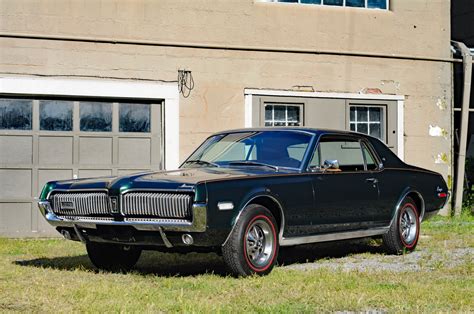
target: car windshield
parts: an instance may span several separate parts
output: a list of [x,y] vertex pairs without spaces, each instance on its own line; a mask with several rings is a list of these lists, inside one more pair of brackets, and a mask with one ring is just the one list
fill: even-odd
[[300,168],[302,162],[311,140],[312,136],[306,133],[294,131],[261,131],[257,132],[239,132],[216,135],[209,138],[188,158],[183,167],[187,168],[192,167],[216,167],[239,166],[256,166],[272,168],[276,170],[279,168]]

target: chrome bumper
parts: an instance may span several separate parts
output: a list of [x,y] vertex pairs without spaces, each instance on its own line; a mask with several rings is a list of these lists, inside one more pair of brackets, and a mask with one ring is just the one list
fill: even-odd
[[207,220],[207,209],[206,204],[193,204],[192,211],[193,220],[189,221],[180,219],[148,219],[126,218],[122,221],[99,219],[92,217],[60,217],[53,213],[50,202],[48,201],[39,201],[38,204],[41,213],[50,224],[55,227],[65,227],[88,228],[96,229],[98,225],[119,226],[131,226],[140,231],[161,231],[194,232],[203,232],[206,230]]

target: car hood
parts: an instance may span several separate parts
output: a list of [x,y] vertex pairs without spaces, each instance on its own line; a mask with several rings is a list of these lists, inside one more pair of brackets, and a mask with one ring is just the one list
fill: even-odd
[[169,171],[150,172],[138,173],[125,176],[113,177],[105,177],[57,181],[53,183],[55,190],[79,190],[102,189],[115,190],[119,192],[132,189],[152,189],[175,190],[192,190],[197,183],[253,176],[278,174],[292,172],[296,170],[280,170],[276,173],[273,169],[269,169],[262,167],[244,167],[226,168],[204,167],[202,168],[186,168],[177,170]]

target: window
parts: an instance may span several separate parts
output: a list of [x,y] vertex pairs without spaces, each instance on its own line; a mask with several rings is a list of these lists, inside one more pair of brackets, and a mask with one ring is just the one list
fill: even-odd
[[365,159],[367,167],[367,170],[372,171],[377,169],[378,167],[376,160],[368,148],[367,148],[366,144],[363,144],[362,147],[363,152]]
[[119,109],[119,132],[139,132],[146,133],[150,132],[150,123],[151,109],[150,105],[146,104],[139,104],[121,103]]
[[355,7],[373,9],[380,9],[387,10],[389,7],[389,0],[260,0],[263,2],[270,2],[291,3],[310,4],[335,6],[348,7]]
[[364,158],[361,147],[361,143],[357,140],[347,139],[340,139],[322,138],[314,154],[310,163],[310,168],[321,168],[325,160],[337,160],[339,164],[339,169],[342,171],[363,171],[365,168]]
[[350,121],[350,130],[361,133],[370,135],[384,141],[384,108],[379,106],[350,106],[349,123]]
[[265,104],[265,126],[302,126],[302,105],[295,105],[273,104]]
[[112,103],[90,102],[82,102],[80,105],[80,130],[89,132],[93,131],[100,132],[110,132],[112,129]]
[[40,101],[39,105],[40,115],[40,130],[55,131],[72,131],[73,127],[73,103],[69,101],[56,101],[46,100],[44,101]]
[[247,162],[251,161],[279,167],[299,168],[312,137],[311,135],[300,132],[288,132],[266,131],[264,132],[239,132],[213,136],[205,141],[189,158],[185,164],[185,167],[194,167],[203,165],[207,167],[209,162],[222,166],[232,166],[232,162]]
[[32,130],[32,100],[14,99],[0,99],[0,129],[17,130]]

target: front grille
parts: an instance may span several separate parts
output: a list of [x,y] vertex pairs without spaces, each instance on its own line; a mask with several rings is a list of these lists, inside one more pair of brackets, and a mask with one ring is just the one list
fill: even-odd
[[93,216],[108,215],[110,214],[109,203],[109,199],[107,194],[102,192],[91,192],[89,193],[57,193],[52,196],[52,209],[55,214],[63,216]]
[[122,199],[122,213],[127,217],[147,217],[170,218],[189,218],[191,215],[191,206],[192,198],[190,194],[168,193],[161,193],[131,192],[125,194]]

